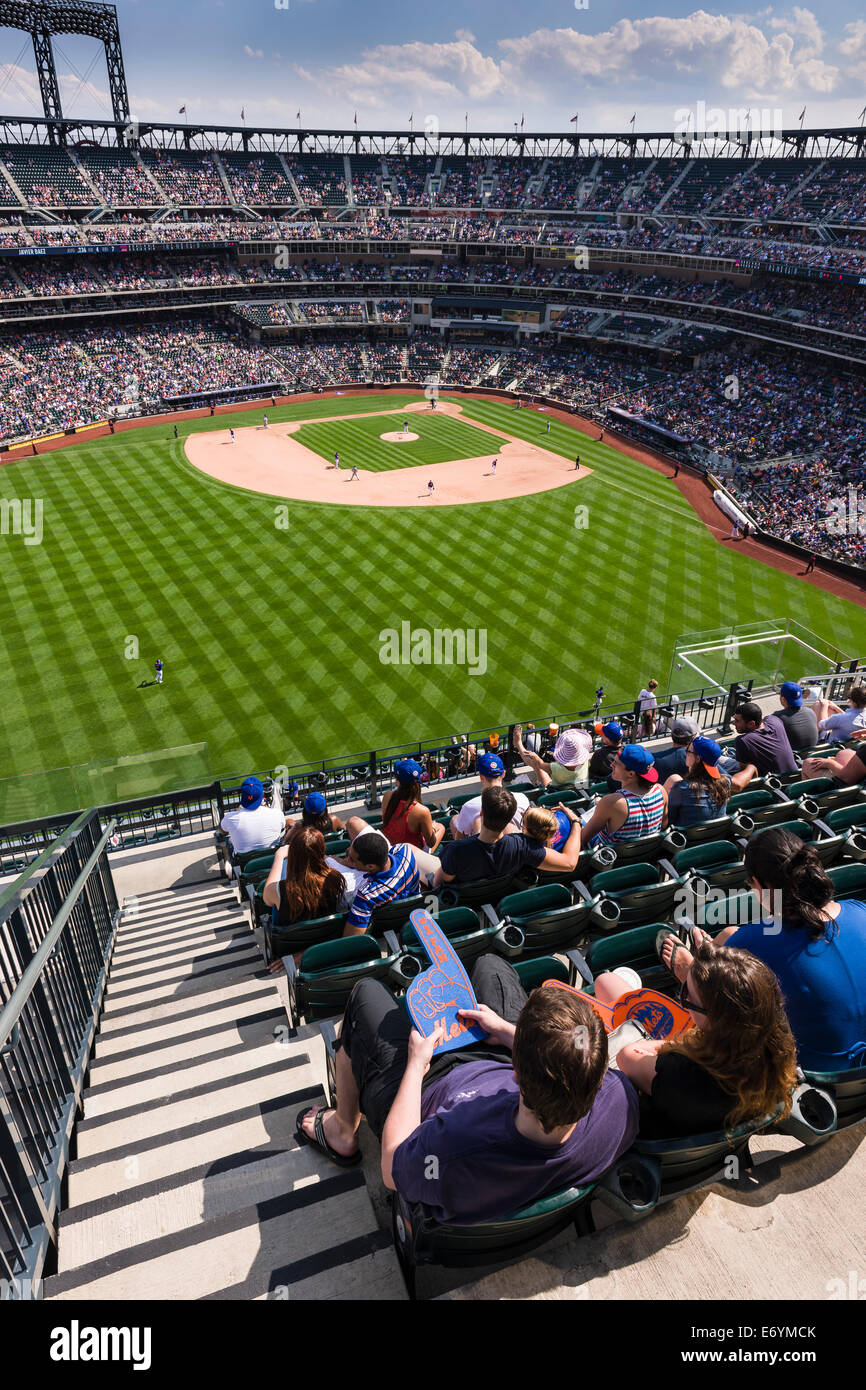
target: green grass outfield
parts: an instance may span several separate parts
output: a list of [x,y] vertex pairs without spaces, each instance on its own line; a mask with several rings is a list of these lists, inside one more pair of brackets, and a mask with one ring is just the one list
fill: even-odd
[[[790,615],[852,654],[866,653],[866,611],[716,543],[666,477],[555,421],[547,436],[544,415],[492,402],[460,398],[466,415],[590,465],[593,476],[536,496],[449,508],[370,509],[290,502],[287,531],[275,526],[276,500],[223,485],[193,470],[182,451],[185,433],[258,423],[254,412],[189,421],[176,442],[167,422],[111,436],[0,468],[0,496],[43,499],[43,543],[27,547],[22,536],[0,536],[3,690],[0,718],[6,776],[205,742],[214,774],[229,774],[310,760],[587,706],[600,680],[612,700],[630,702],[650,675],[667,678],[674,639],[685,632]],[[382,665],[380,632],[414,627],[487,630],[487,671],[472,677],[463,666]],[[326,399],[267,411],[271,421],[390,410],[420,397],[414,394]],[[317,426],[348,461],[361,420]],[[452,419],[413,416],[412,429],[451,431]],[[52,779],[35,778],[36,812],[48,811]],[[165,684],[143,688],[158,655],[165,661]],[[388,416],[362,423],[376,435],[399,419]],[[389,446],[409,464],[420,444]],[[576,507],[587,507],[585,528],[575,528]],[[10,816],[0,792],[0,821]]]

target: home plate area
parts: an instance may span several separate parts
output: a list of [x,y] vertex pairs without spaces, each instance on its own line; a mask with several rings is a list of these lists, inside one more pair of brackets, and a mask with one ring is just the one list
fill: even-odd
[[[194,467],[218,481],[276,497],[319,503],[383,507],[460,505],[529,495],[569,485],[593,471],[566,458],[463,415],[461,404],[451,401],[440,401],[436,415],[461,416],[472,429],[490,434],[493,453],[379,471],[354,470],[343,460],[339,468],[292,436],[307,423],[329,423],[337,420],[367,418],[371,416],[335,415],[314,422],[298,421],[235,428],[233,443],[228,430],[190,434],[185,443],[186,457]],[[396,410],[370,412],[378,416],[430,413],[427,401],[418,401]],[[403,429],[383,432],[379,437],[386,442],[411,443],[421,436]],[[575,431],[576,451],[581,438]]]

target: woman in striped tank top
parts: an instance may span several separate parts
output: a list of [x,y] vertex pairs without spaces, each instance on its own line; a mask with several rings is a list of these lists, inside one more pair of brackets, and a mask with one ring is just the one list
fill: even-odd
[[601,796],[584,828],[581,839],[583,847],[598,845],[615,845],[657,832],[662,828],[667,812],[667,794],[659,783],[653,755],[641,745],[624,745],[613,763],[610,776],[620,782],[620,790]]

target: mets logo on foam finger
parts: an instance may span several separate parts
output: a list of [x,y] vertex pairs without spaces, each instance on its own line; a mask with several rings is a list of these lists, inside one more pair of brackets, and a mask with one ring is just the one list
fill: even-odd
[[661,1039],[667,1037],[674,1029],[673,1016],[670,1009],[656,1001],[641,1001],[628,1010],[629,1019],[640,1023],[653,1039]]

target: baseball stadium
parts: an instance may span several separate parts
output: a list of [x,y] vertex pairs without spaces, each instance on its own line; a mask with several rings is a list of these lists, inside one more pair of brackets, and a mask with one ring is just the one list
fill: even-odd
[[[115,7],[76,0],[0,0],[0,25],[34,48],[43,115],[0,117],[0,583],[3,593],[0,812],[0,1296],[48,1301],[829,1298],[862,1263],[866,1051],[866,335],[866,128],[619,132],[435,130],[336,129],[146,121],[131,110]],[[68,34],[91,39],[107,62],[112,119],[64,115],[53,47]],[[495,1130],[502,1067],[511,1079],[520,1163]],[[544,1071],[566,1029],[591,1038],[575,1066]],[[719,1251],[710,1287],[696,1292],[679,1245],[687,1234],[693,1265]],[[447,1176],[416,1182],[436,1125]],[[452,1021],[450,1062],[439,1032],[451,992],[475,1018]],[[447,1078],[471,1069],[480,1089],[456,1107]],[[386,1068],[376,1049],[396,1016],[406,1032]],[[491,1126],[487,1152],[461,1142],[460,1126]],[[805,1265],[791,1230],[811,1231]]]

